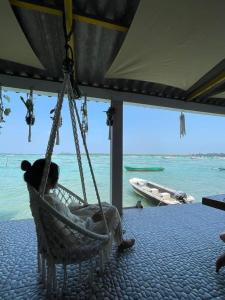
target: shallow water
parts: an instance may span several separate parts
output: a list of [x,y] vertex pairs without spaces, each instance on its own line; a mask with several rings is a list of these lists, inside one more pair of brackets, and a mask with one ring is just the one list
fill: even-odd
[[[123,207],[136,205],[137,200],[142,199],[144,206],[152,205],[134,193],[129,183],[129,179],[133,177],[138,177],[150,180],[177,190],[181,190],[194,196],[197,202],[201,202],[202,196],[225,193],[225,171],[218,171],[220,167],[225,168],[225,160],[217,157],[212,158],[194,159],[179,156],[166,159],[162,156],[140,155],[124,155],[124,165],[134,166],[138,167],[143,166],[147,167],[158,166],[166,168],[163,172],[127,172],[124,168],[123,191]],[[27,159],[33,161],[41,157],[38,155],[16,155],[2,154],[0,157],[0,220],[22,219],[31,217],[30,213],[28,197],[25,184],[22,177],[23,173],[20,169],[20,164],[23,159]],[[60,182],[70,189],[80,195],[82,191],[76,159],[74,155],[54,155],[53,159],[60,167]],[[91,156],[101,198],[104,201],[109,201],[109,194],[110,188],[109,184],[110,168],[110,160],[109,155],[96,154]],[[89,203],[97,202],[87,163],[84,156],[83,162],[87,189],[87,194]]]

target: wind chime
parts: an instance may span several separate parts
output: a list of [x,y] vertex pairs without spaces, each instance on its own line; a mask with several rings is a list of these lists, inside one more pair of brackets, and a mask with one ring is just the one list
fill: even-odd
[[[60,145],[60,135],[59,130],[62,125],[62,116],[60,115],[58,124],[56,134],[56,140],[55,144],[58,145]],[[50,112],[50,116],[51,114],[50,118],[54,121],[54,116],[56,108],[52,109]]]
[[109,130],[108,139],[111,140],[111,132],[113,124],[113,116],[115,113],[115,108],[111,106],[106,112],[107,118],[106,123],[109,128]]
[[10,101],[10,100],[9,96],[5,95],[3,97],[3,93],[2,86],[0,86],[0,128],[2,128],[1,123],[4,123],[5,121],[4,117],[6,116],[6,117],[10,114],[11,110],[11,109],[7,107],[6,109],[4,106],[3,99],[6,99],[9,103]]
[[85,139],[88,132],[88,115],[87,102],[87,98],[85,94],[84,98],[84,101],[82,105],[81,106],[81,111],[82,119],[81,126],[84,137]]
[[27,94],[27,98],[26,102],[22,96],[19,97],[25,106],[27,110],[26,117],[25,115],[25,120],[27,124],[29,127],[28,138],[28,142],[31,142],[31,137],[32,133],[31,128],[34,124],[35,122],[34,110],[33,95],[33,91],[31,88],[30,93]]
[[185,116],[183,112],[181,112],[180,117],[180,138],[184,137],[186,134],[185,120]]

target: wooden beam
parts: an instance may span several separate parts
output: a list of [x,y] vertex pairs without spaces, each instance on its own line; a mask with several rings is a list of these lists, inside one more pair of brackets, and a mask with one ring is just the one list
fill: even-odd
[[68,43],[71,48],[73,53],[68,53],[71,55],[70,59],[74,58],[73,59],[75,60],[74,54],[75,56],[74,47],[74,35],[72,25],[73,27],[73,9],[72,0],[64,0],[64,5],[65,17],[66,27],[67,35],[69,35],[72,29],[72,35],[71,33],[70,39]]
[[[127,32],[129,28],[124,26],[119,25],[115,23],[104,21],[96,18],[92,18],[81,15],[75,14],[73,14],[73,19],[79,22],[93,25],[102,27],[110,30],[114,30],[120,32]],[[62,16],[62,12],[61,10],[41,5],[39,5],[18,0],[9,0],[11,5],[14,6],[19,7],[23,9],[26,9],[43,13],[52,15],[61,16]]]
[[113,101],[113,98],[111,102],[111,107],[115,109],[115,113],[113,116],[113,125],[111,130],[112,134],[111,133],[110,150],[110,194],[111,204],[117,207],[120,214],[122,214],[123,202],[123,102]]
[[[131,92],[126,92],[118,91],[107,88],[102,88],[98,87],[88,86],[79,85],[80,90],[89,97],[100,99],[104,99],[101,101],[106,101],[106,99],[114,99],[114,101],[123,101],[132,104],[138,104],[150,107],[169,109],[180,111],[179,110],[199,113],[216,115],[225,116],[225,106],[205,104],[194,102],[183,101],[171,98],[158,97],[149,95],[145,95]],[[42,79],[37,79],[29,77],[24,77],[12,75],[0,74],[0,81],[2,86],[9,90],[13,89],[19,91],[23,90],[29,91],[31,86],[33,87],[34,93],[52,95],[57,95],[61,90],[62,82],[57,81],[53,81]]]
[[13,6],[19,7],[19,8],[31,10],[43,13],[59,16],[62,16],[62,11],[57,9],[55,9],[45,6],[35,4],[22,1],[16,0],[9,0],[10,4]]
[[189,101],[193,100],[198,97],[208,92],[214,88],[218,87],[218,85],[224,83],[225,81],[225,72],[223,72],[217,76],[216,77],[205,84],[204,84],[199,88],[192,93],[191,94],[188,98],[187,100]]

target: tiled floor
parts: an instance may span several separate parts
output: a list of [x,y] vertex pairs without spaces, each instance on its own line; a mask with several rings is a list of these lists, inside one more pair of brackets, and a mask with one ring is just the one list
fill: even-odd
[[[125,209],[123,221],[127,237],[134,237],[136,241],[135,248],[119,256],[114,250],[111,262],[106,269],[104,279],[95,276],[92,288],[88,285],[85,270],[79,277],[74,266],[69,270],[68,289],[63,299],[172,299],[225,299],[225,267],[218,275],[215,271],[215,258],[225,250],[225,245],[219,238],[219,233],[225,229],[225,212],[197,204],[192,205],[186,205],[139,209]],[[36,268],[36,244],[33,220],[22,220],[20,221],[0,222],[0,299],[46,299],[45,291],[40,283],[38,284]],[[57,297],[61,299],[62,295]]]

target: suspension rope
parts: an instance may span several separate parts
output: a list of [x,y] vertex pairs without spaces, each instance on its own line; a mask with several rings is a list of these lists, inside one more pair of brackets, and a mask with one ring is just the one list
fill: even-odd
[[102,206],[98,189],[94,173],[90,157],[89,152],[87,146],[86,140],[82,131],[82,125],[80,119],[80,118],[73,93],[74,93],[73,90],[71,83],[72,82],[69,82],[68,89],[68,94],[69,102],[71,101],[72,105],[73,103],[73,108],[75,112],[75,113],[78,123],[82,139],[85,151],[87,158],[92,179],[94,186],[95,191],[98,202],[99,207],[103,217],[104,225],[106,229],[106,232],[109,233],[109,231],[105,216]]
[[46,151],[45,160],[45,165],[43,174],[39,191],[42,197],[43,196],[44,196],[45,191],[48,177],[51,160],[52,155],[56,137],[56,134],[60,118],[61,111],[65,92],[66,92],[68,84],[69,78],[69,73],[65,73],[62,88],[62,90],[58,97],[58,99],[55,111],[53,122],[49,139]]
[[76,152],[79,169],[81,181],[82,186],[83,196],[85,203],[87,203],[87,199],[86,194],[85,184],[83,172],[82,161],[80,150],[78,135],[76,122],[76,118],[74,113],[73,106],[71,99],[69,99],[68,104],[69,102],[69,107],[71,119],[72,127],[73,131],[74,141],[76,149]]
[[[62,115],[60,114],[59,122],[56,134],[56,145],[60,145],[60,128],[62,125]],[[50,117],[53,121],[54,118],[54,114],[53,116],[51,115],[55,112],[55,108],[53,109],[51,109],[50,112]],[[58,96],[59,98],[59,93]]]
[[[45,157],[45,166],[43,174],[39,191],[42,197],[45,192],[51,160],[59,122],[64,96],[67,90],[72,124],[77,155],[78,162],[80,173],[82,185],[85,200],[87,203],[86,195],[81,156],[80,152],[76,121],[77,120],[79,127],[89,166],[95,190],[100,210],[102,214],[105,227],[107,233],[109,233],[108,227],[102,206],[94,174],[89,154],[87,147],[86,140],[83,132],[79,114],[76,105],[75,99],[75,95],[74,91],[76,91],[76,96],[80,96],[80,92],[77,86],[75,85],[74,76],[72,76],[74,69],[73,53],[72,49],[69,45],[69,41],[72,34],[72,29],[67,36],[65,17],[65,12],[63,18],[65,41],[66,41],[65,46],[66,57],[63,64],[64,72],[64,80],[61,93],[59,95],[56,107],[52,126],[48,144]],[[69,53],[71,50],[71,57],[69,57]]]

